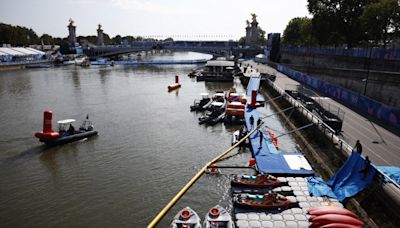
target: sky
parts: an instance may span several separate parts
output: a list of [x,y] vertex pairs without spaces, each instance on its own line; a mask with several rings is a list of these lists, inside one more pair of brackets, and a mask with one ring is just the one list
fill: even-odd
[[153,37],[161,39],[172,37],[176,40],[236,40],[245,35],[246,20],[251,20],[251,13],[255,13],[260,27],[268,33],[274,32],[282,33],[290,20],[295,17],[309,16],[307,9],[307,0],[181,0],[0,0],[0,23],[24,26],[32,29],[40,36],[45,33],[49,34],[55,37],[68,37],[67,27],[69,18],[74,20],[76,26],[76,32],[78,36],[96,35],[97,25],[101,24],[104,32],[112,37],[119,34],[123,36],[130,35],[134,36]]

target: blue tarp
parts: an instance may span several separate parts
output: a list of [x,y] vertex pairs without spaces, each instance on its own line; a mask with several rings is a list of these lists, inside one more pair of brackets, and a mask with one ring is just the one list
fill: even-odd
[[318,177],[309,177],[307,178],[308,182],[308,187],[309,193],[313,196],[326,196],[332,198],[337,198],[335,194],[332,190],[330,186],[325,183],[322,178]]
[[394,181],[398,184],[400,185],[400,167],[392,166],[377,166],[378,169],[383,172],[388,176]]
[[338,170],[336,174],[327,181],[327,183],[332,189],[336,196],[339,201],[343,202],[346,198],[351,197],[355,195],[361,191],[371,183],[376,172],[375,166],[370,165],[369,171],[365,177],[364,176],[362,171],[365,167],[365,160],[360,154],[353,151],[351,155],[342,167]]

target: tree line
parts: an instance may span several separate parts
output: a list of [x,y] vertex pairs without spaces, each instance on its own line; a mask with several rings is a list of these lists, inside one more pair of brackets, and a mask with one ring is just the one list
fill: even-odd
[[283,46],[300,46],[304,47],[319,46],[332,47],[345,46],[348,48],[364,46],[381,46],[385,48],[392,41],[400,38],[400,1],[396,0],[308,0],[308,10],[313,18],[303,17],[297,17],[290,20],[283,33],[282,42]]
[[[23,27],[19,26],[15,26],[8,24],[0,23],[0,44],[9,44],[12,46],[26,46],[34,44],[55,45],[59,45],[62,47],[68,45],[68,38],[53,37],[48,34],[44,34],[40,37],[30,28]],[[103,33],[104,43],[106,45],[118,45],[124,42],[130,43],[134,41],[157,41],[156,39],[139,37],[117,35],[111,38],[107,33]],[[78,36],[76,41],[80,42],[86,40],[90,43],[97,44],[97,36]],[[172,40],[172,38],[168,38],[167,40]]]

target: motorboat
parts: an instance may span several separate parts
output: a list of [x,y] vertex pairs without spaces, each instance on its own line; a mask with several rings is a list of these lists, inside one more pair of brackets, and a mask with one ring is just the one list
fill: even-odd
[[195,100],[193,105],[191,107],[190,105],[190,110],[193,111],[201,111],[206,110],[210,104],[211,106],[212,100],[208,93],[201,93],[200,96],[201,96],[201,100]]
[[86,67],[90,66],[90,61],[88,57],[84,56],[83,57],[79,57],[75,58],[75,60],[74,61],[76,66],[79,66]]
[[213,101],[211,104],[210,108],[208,109],[204,115],[199,118],[199,124],[201,124],[205,123],[210,125],[214,125],[219,122],[222,121],[225,116],[225,110],[226,100],[224,100],[224,102]]
[[216,206],[210,209],[206,215],[203,224],[203,228],[216,228],[220,227],[229,228],[234,228],[235,226],[231,216],[226,210],[226,209],[218,205],[216,205]]
[[192,209],[190,207],[186,207],[184,208],[178,212],[174,218],[170,226],[172,228],[201,228],[201,222],[200,218],[196,212]]
[[245,105],[240,102],[236,101],[235,101],[228,103],[225,111],[225,115],[224,122],[226,123],[230,123],[243,124],[244,122]]
[[89,120],[89,116],[87,115],[81,126],[76,131],[73,125],[76,119],[69,119],[61,120],[57,122],[59,126],[58,133],[52,130],[52,111],[45,111],[44,116],[43,131],[35,133],[35,137],[39,139],[39,141],[44,143],[47,145],[59,145],[68,143],[72,142],[91,137],[98,134],[98,132],[94,130],[93,123]]

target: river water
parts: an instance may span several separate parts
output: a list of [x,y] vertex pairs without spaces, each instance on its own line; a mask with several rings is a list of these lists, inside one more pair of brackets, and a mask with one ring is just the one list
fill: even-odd
[[[245,90],[237,78],[233,83],[210,83],[198,82],[186,76],[192,70],[200,65],[164,65],[160,66],[120,66],[108,67],[92,66],[88,68],[69,66],[58,68],[17,70],[0,72],[0,227],[145,227],[151,220],[204,164],[231,146],[231,134],[239,127],[220,124],[212,127],[198,125],[198,114],[189,111],[189,107],[201,92],[211,92],[221,88],[227,90],[234,84],[240,93]],[[158,227],[167,227],[174,215],[183,207],[189,205],[203,217],[210,207],[219,204],[231,210],[230,187],[230,174],[235,173],[248,173],[248,170],[224,170],[221,176],[203,176],[174,207]],[[42,129],[43,110],[53,110],[53,129],[57,129],[56,120],[72,118],[77,120],[76,128],[88,113],[100,135],[87,140],[50,148],[43,147],[34,136],[34,132]],[[146,57],[152,59],[196,59],[208,57],[197,53],[168,53],[163,55]],[[245,165],[250,157],[249,153],[242,153],[223,162],[230,165]],[[296,145],[291,137],[280,137],[280,148],[289,151],[296,151]],[[277,117],[270,117],[266,121],[270,127],[278,131],[285,131]],[[167,85],[174,82],[174,75],[180,75],[181,89],[167,93]],[[263,116],[274,112],[267,106],[260,109]]]

